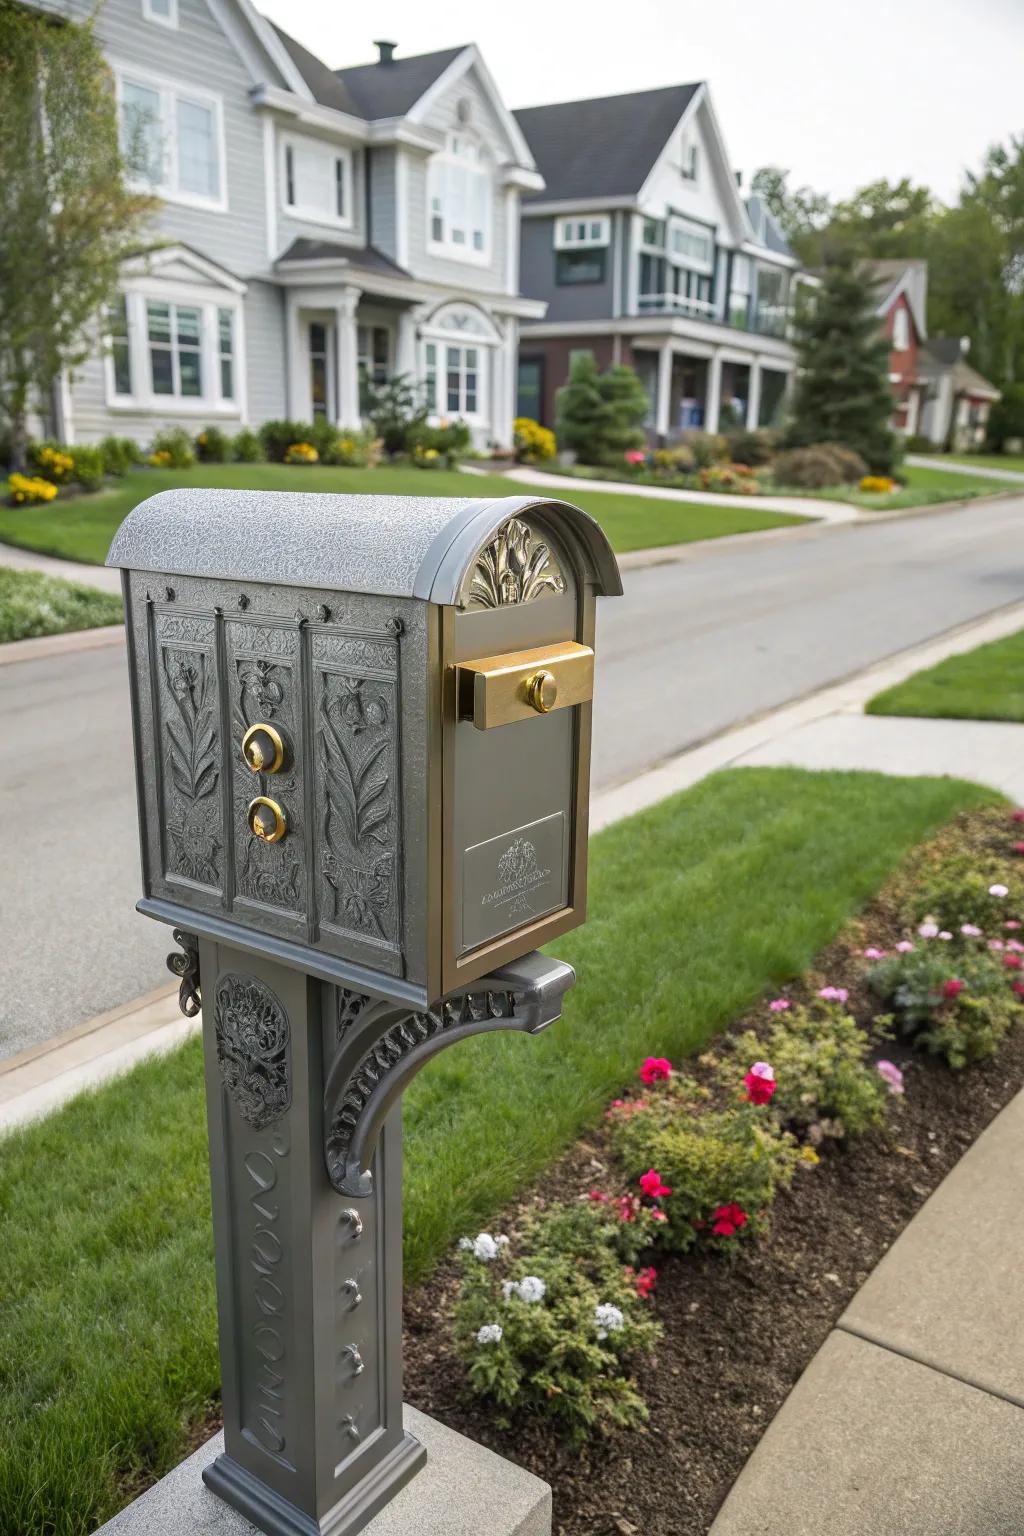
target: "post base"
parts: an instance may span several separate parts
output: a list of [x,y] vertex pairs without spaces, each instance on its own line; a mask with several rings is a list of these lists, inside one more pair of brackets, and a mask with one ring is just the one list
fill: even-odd
[[[552,1536],[551,1490],[538,1478],[408,1406],[404,1410],[406,1437],[419,1443],[428,1457],[422,1471],[364,1526],[365,1536]],[[252,1536],[252,1521],[206,1488],[201,1475],[223,1462],[223,1435],[217,1435],[100,1529],[94,1536],[229,1536]],[[316,1525],[283,1529],[316,1530]]]
[[267,1536],[355,1536],[414,1475],[426,1462],[426,1450],[414,1436],[407,1432],[402,1441],[337,1504],[318,1520],[279,1495],[224,1453],[202,1470],[202,1479],[215,1494],[254,1523]]

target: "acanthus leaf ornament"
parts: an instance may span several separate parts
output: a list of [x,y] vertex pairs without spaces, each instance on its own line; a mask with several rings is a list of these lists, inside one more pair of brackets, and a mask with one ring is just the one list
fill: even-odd
[[468,608],[493,609],[510,605],[528,603],[547,594],[561,595],[567,591],[567,583],[556,558],[548,544],[537,537],[529,524],[518,518],[511,518],[477,557],[470,576],[469,592],[464,604]]
[[214,1023],[217,1058],[222,1081],[243,1119],[255,1129],[263,1129],[284,1114],[291,1102],[290,1025],[281,1003],[269,987],[255,978],[226,972],[217,982],[214,1005]]

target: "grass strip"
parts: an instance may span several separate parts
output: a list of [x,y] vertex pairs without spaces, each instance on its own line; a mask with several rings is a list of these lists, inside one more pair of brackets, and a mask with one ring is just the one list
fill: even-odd
[[985,644],[965,653],[952,656],[875,695],[866,706],[866,711],[873,714],[940,718],[1024,722],[1024,630],[1005,638]]
[[[433,1062],[406,1095],[406,1277],[415,1281],[457,1236],[486,1222],[584,1128],[650,1052],[682,1060],[767,987],[800,974],[847,917],[870,897],[909,850],[960,809],[994,800],[992,793],[957,781],[778,769],[728,771],[598,835],[591,848],[590,922],[553,946],[580,974],[561,1022],[539,1039],[499,1035],[466,1042]],[[200,1045],[195,1040],[171,1056],[149,1062],[0,1143],[0,1214],[4,1283],[0,1293],[0,1533],[4,1536],[83,1536],[120,1507],[143,1481],[174,1466],[216,1395],[218,1370]]]
[[79,584],[29,571],[17,571],[0,567],[0,644],[9,642],[120,623],[124,616],[120,597]]

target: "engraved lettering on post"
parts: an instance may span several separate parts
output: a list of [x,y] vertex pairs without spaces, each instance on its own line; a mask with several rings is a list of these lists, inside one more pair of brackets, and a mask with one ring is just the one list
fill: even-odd
[[258,980],[227,973],[220,978],[215,993],[214,1019],[217,1056],[222,1080],[245,1122],[261,1130],[285,1113],[291,1103],[290,1030],[285,1010],[271,990]]

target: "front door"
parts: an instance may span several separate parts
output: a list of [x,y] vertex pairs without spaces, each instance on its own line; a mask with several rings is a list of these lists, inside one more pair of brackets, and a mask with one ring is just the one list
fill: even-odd
[[524,356],[518,360],[517,400],[517,416],[535,420],[543,425],[547,425],[544,418],[544,356]]

